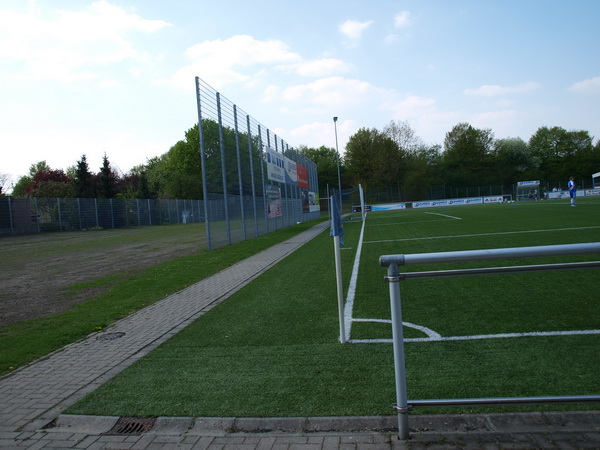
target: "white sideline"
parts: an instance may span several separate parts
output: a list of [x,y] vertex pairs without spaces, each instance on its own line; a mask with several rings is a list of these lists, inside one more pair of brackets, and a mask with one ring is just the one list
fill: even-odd
[[345,335],[347,342],[350,338],[350,336],[352,321],[352,317],[356,286],[358,275],[358,271],[361,253],[366,220],[366,216],[362,223],[362,226],[356,253],[351,277],[344,309],[344,315]]
[[[556,336],[587,335],[593,335],[600,334],[600,330],[584,330],[562,331],[531,332],[515,333],[507,333],[480,335],[462,336],[452,336],[444,337],[438,334],[439,337],[415,338],[405,338],[403,342],[430,342],[453,341],[462,341],[487,339],[510,338],[533,337]],[[349,343],[392,343],[392,339],[355,339],[353,340],[348,340]],[[417,328],[411,324],[403,322],[403,326],[408,326],[413,328]],[[366,319],[362,321],[374,321]]]
[[441,236],[437,236],[413,238],[394,239],[388,240],[366,241],[364,242],[365,244],[390,242],[411,241],[422,240],[437,239],[460,238],[466,237],[489,236],[502,235],[531,233],[546,232],[569,231],[600,228],[600,226],[591,226],[587,227],[583,227],[561,228],[538,230],[513,231],[507,232],[485,233],[475,234],[459,235]]
[[462,220],[462,218],[457,217],[443,214],[439,213],[427,212],[423,212],[426,214],[436,215],[446,217],[457,220]]

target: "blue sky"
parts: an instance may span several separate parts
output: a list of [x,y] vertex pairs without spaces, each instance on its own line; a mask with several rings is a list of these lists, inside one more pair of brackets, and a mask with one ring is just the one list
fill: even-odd
[[0,1],[0,144],[2,151],[0,173],[9,174],[15,182],[33,163],[45,159],[52,168],[67,169],[85,153],[92,170],[98,171],[104,152],[122,172],[168,151],[197,120],[193,76],[198,76],[292,146],[336,146],[332,117],[336,115],[340,152],[350,136],[363,127],[382,129],[391,121],[406,121],[427,144],[442,144],[446,133],[460,121],[492,130],[496,138],[520,137],[526,140],[542,125],[589,131],[596,139],[600,138],[600,26],[600,2],[595,0],[556,1],[552,0],[458,0],[290,1],[74,0]]

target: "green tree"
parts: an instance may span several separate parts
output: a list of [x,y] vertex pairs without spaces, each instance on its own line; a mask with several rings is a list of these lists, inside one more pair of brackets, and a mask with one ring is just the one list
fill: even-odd
[[396,186],[401,183],[400,174],[402,166],[402,157],[397,144],[390,137],[374,128],[370,129],[362,128],[352,135],[347,143],[344,159],[346,167],[354,185],[362,184],[364,188]]
[[556,126],[551,128],[543,127],[539,128],[529,141],[529,145],[532,155],[538,158],[540,162],[540,176],[551,182],[558,182],[567,178],[571,175],[575,175],[579,178],[591,174],[588,164],[594,160],[593,153],[592,139],[587,131],[568,131],[561,127]]
[[166,173],[165,168],[168,158],[168,154],[164,153],[163,155],[148,159],[145,165],[138,166],[131,171],[139,176],[143,171],[146,175],[148,186],[148,193],[152,196],[149,198],[164,198],[168,197],[166,189]]
[[77,161],[75,173],[75,177],[73,181],[74,187],[74,194],[76,198],[92,198],[95,196],[94,187],[94,180],[88,165],[86,156],[85,154]]
[[494,139],[492,131],[488,129],[477,129],[467,123],[458,123],[451,131],[447,133],[444,142],[443,162],[446,180],[453,186],[475,186],[490,183],[490,173],[489,157]]
[[28,174],[19,178],[19,179],[13,188],[12,196],[17,197],[25,197],[28,195],[27,188],[31,185],[36,174],[40,172],[49,172],[51,169],[45,160],[33,164],[30,166]]
[[[302,155],[312,160],[315,164],[317,168],[319,187],[319,191],[324,198],[326,195],[327,187],[338,189],[338,154],[335,149],[324,146],[317,148],[311,148],[304,146],[300,146],[299,150]],[[340,157],[340,178],[344,181],[345,167]],[[343,181],[341,186],[344,186]]]
[[103,157],[103,162],[102,166],[98,175],[98,198],[113,198],[116,196],[118,177],[111,168],[110,163],[106,154],[106,152]]
[[441,146],[437,145],[429,146],[424,145],[410,152],[406,160],[407,168],[403,186],[406,198],[413,200],[422,200],[428,198],[430,189],[434,186],[442,185],[444,181],[442,174],[442,165]]
[[538,178],[539,160],[531,154],[528,144],[522,138],[507,138],[495,141],[492,156],[493,173],[494,175],[493,182],[500,185],[513,184],[519,181],[524,181],[528,178]]

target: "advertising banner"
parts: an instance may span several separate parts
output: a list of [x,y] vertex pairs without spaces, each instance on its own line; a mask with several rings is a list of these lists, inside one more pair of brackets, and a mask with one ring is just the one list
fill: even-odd
[[302,208],[304,213],[315,212],[320,211],[320,205],[319,200],[318,193],[313,192],[306,190],[301,190],[302,200]]
[[296,162],[284,156],[283,157],[285,169],[285,177],[286,175],[285,183],[291,185],[296,186],[298,182],[297,170],[297,166]]
[[279,154],[269,147],[266,147],[267,176],[268,179],[275,182],[279,182],[284,183],[286,180],[286,174],[285,163],[283,155]]
[[305,167],[299,164],[297,164],[298,187],[302,188],[303,189],[308,189],[309,185],[308,180],[308,169]]
[[412,208],[438,207],[453,206],[464,205],[479,204],[483,204],[484,202],[483,198],[479,197],[474,198],[451,199],[443,200],[438,200],[423,202],[416,202],[412,203]]
[[404,203],[392,203],[394,204],[390,204],[366,205],[367,212],[368,211],[385,211],[398,210],[402,210],[406,209],[406,204]]
[[276,186],[270,185],[265,186],[266,190],[267,202],[267,218],[276,218],[282,216],[282,202],[281,189]]
[[490,197],[484,197],[484,203],[503,203],[503,196],[492,196]]
[[532,181],[521,181],[516,184],[520,187],[523,186],[536,186],[540,185],[540,181],[539,180],[536,180]]

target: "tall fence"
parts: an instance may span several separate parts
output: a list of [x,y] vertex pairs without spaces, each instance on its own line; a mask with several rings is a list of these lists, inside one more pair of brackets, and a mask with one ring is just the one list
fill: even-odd
[[204,198],[210,200],[203,205],[205,209],[207,244],[209,249],[219,247],[261,235],[303,221],[319,217],[318,181],[316,164],[291,147],[270,130],[259,123],[196,76],[196,94],[198,114],[199,149],[201,157]]
[[[119,228],[137,226],[203,222],[204,218],[205,202],[200,200],[164,199],[115,199],[93,198],[22,198],[0,197],[0,235],[35,233],[50,231],[66,231]],[[209,203],[209,208],[216,207]]]

